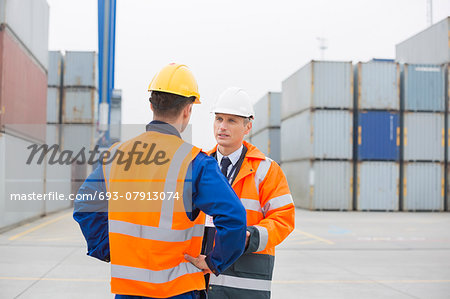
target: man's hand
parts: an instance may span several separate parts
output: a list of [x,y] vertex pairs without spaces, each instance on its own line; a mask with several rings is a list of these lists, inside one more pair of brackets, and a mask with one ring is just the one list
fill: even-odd
[[249,239],[250,237],[250,232],[248,231],[246,231],[246,235],[245,248],[247,248]]
[[208,273],[212,273],[212,272],[209,268],[205,260],[206,256],[207,255],[199,255],[199,256],[195,258],[187,254],[184,255],[184,256],[187,261],[188,261],[195,266],[203,271],[203,273],[207,274]]

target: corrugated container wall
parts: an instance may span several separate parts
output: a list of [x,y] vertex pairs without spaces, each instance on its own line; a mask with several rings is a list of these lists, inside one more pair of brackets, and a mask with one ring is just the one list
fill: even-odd
[[45,172],[43,163],[39,164],[35,160],[29,164],[26,163],[29,156],[29,149],[27,149],[32,143],[16,137],[6,134],[0,134],[0,229],[19,223],[23,221],[44,215],[45,211],[45,204],[43,200],[12,200],[18,193],[18,196],[30,196],[33,194],[44,194],[44,182]]
[[371,61],[364,63],[361,62],[356,65],[356,72],[355,76],[356,84],[355,98],[358,109],[400,110],[400,69],[398,63],[392,62]]
[[48,51],[49,55],[48,76],[48,86],[51,87],[60,87],[62,84],[63,59],[63,54],[59,51]]
[[398,211],[399,206],[399,162],[379,162],[365,161],[357,163],[357,210],[364,210]]
[[411,211],[423,210],[430,211],[442,211],[444,207],[444,194],[445,190],[444,171],[444,163],[405,163],[404,166],[403,204],[404,210]]
[[311,108],[332,108],[353,109],[353,81],[352,66],[351,62],[312,61],[293,74],[288,78],[282,82],[282,119],[285,119],[301,111]]
[[253,120],[252,134],[257,133],[262,130],[268,128],[279,128],[281,123],[281,93],[277,92],[269,92],[263,97],[254,105],[255,117],[254,122]]
[[251,143],[254,145],[266,155],[278,163],[280,163],[281,159],[280,146],[280,128],[268,128],[251,135]]
[[281,131],[281,159],[283,162],[304,159],[352,159],[353,129],[353,112],[344,110],[307,110],[282,122]]
[[297,207],[312,210],[352,210],[353,182],[353,166],[352,162],[346,161],[316,161],[304,160],[302,161],[283,163],[282,168],[287,178],[290,189],[293,196],[294,202]]
[[92,87],[97,88],[98,83],[97,60],[97,54],[94,52],[66,51],[65,55],[64,66],[64,87]]
[[425,30],[402,42],[396,45],[396,60],[401,63],[428,64],[440,64],[450,62],[450,46],[449,41],[450,21],[450,17],[448,17],[443,20],[434,24]]
[[45,71],[39,63],[32,57],[28,53],[21,44],[11,33],[7,27],[1,24],[0,29],[0,123],[2,131],[6,124],[46,124],[47,76]]
[[9,0],[0,0],[0,24],[6,24],[11,29],[13,33],[25,47],[28,55],[32,55],[45,70],[48,66],[48,43],[49,21],[49,7],[46,0],[17,0],[13,1]]
[[399,115],[397,112],[375,111],[366,111],[358,113],[358,145],[357,154],[358,160],[399,160],[400,146],[400,130]]
[[97,118],[98,102],[98,94],[96,90],[92,88],[64,88],[63,102],[62,113],[62,123],[95,123]]
[[60,121],[60,88],[58,87],[48,87],[47,92],[47,123],[59,123]]
[[402,84],[404,104],[404,109],[408,111],[426,111],[445,112],[445,69],[443,65],[413,65],[405,64],[403,67],[403,80]]
[[405,161],[444,161],[445,139],[445,117],[444,113],[428,113],[424,112],[420,113],[414,112],[404,112],[404,151],[403,156]]

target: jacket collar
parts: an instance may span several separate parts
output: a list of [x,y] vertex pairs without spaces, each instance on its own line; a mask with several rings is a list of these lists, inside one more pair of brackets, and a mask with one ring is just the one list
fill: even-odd
[[[250,143],[246,142],[248,141],[243,141],[243,145],[247,148],[247,152],[245,156],[245,159],[252,159],[263,160],[265,159],[265,155],[256,147]],[[218,147],[217,143],[214,147],[214,148],[207,152],[208,155],[211,155],[217,151],[217,145]]]
[[[250,143],[243,141],[243,145],[248,149],[241,167],[232,185],[232,187],[240,180],[249,175],[256,172],[256,168],[255,170],[249,160],[263,160],[265,159],[265,155],[256,147]],[[217,144],[213,149],[207,152],[208,155],[212,155],[216,153],[217,149]]]
[[174,135],[180,138],[181,138],[181,136],[177,129],[168,123],[156,120],[153,120],[153,121],[146,125],[146,130],[147,132],[152,131],[158,132],[163,134]]

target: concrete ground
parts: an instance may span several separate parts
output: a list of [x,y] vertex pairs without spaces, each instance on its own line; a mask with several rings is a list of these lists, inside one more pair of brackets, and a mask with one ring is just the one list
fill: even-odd
[[[272,298],[450,298],[450,213],[368,213],[346,212],[313,212],[296,209],[296,230],[277,249]],[[71,218],[71,211],[67,210],[0,234],[0,298],[113,298],[109,291],[109,265],[86,256],[85,242],[77,225]]]

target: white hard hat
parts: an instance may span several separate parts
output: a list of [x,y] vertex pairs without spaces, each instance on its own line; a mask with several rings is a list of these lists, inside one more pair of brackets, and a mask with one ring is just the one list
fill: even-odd
[[225,91],[221,93],[212,111],[214,113],[220,113],[236,115],[244,117],[254,118],[254,112],[252,102],[250,97],[246,91],[240,88],[236,87],[228,87]]

